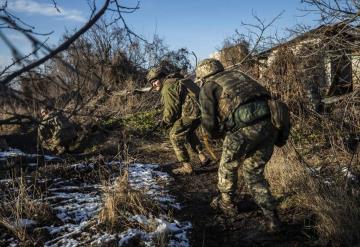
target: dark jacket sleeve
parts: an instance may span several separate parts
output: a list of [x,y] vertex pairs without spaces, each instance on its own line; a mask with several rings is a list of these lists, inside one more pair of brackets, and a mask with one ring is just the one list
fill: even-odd
[[169,82],[165,82],[162,89],[161,93],[162,97],[162,102],[164,106],[163,117],[163,122],[168,125],[172,125],[181,115],[181,108],[182,106],[181,102],[180,93],[179,83],[173,82],[167,83]]
[[221,94],[222,89],[219,85],[214,82],[207,82],[201,89],[199,99],[200,104],[201,108],[201,118],[202,126],[205,132],[212,138],[218,138],[222,135],[222,131],[221,124],[218,117],[218,100]]

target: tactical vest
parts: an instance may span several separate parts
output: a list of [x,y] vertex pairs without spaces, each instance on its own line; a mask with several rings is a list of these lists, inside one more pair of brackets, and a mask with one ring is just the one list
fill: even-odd
[[222,121],[226,121],[229,116],[240,106],[252,101],[257,98],[270,99],[270,95],[268,91],[261,85],[257,82],[245,74],[238,71],[226,71],[215,74],[208,79],[216,83],[222,87],[222,93],[218,102],[220,118]]

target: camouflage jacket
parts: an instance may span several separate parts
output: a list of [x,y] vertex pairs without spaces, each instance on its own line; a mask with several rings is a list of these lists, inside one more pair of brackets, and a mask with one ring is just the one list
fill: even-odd
[[60,113],[53,115],[49,115],[44,118],[43,123],[39,126],[38,133],[40,141],[45,142],[53,142],[58,144],[62,144],[62,142],[69,140],[73,138],[76,136],[76,132],[74,126],[70,123],[68,119]]
[[164,80],[162,90],[161,89],[162,102],[164,106],[163,117],[163,122],[168,125],[172,125],[177,119],[183,118],[189,121],[200,118],[200,108],[198,102],[198,98],[200,89],[193,81],[189,79],[185,79],[179,74],[171,74]]
[[224,71],[209,77],[201,89],[199,100],[201,108],[201,116],[203,129],[205,130],[210,137],[215,138],[221,137],[224,131],[227,131],[235,127],[240,127],[240,120],[248,119],[249,122],[264,114],[269,114],[268,106],[265,101],[253,104],[252,101],[262,98],[270,98],[270,94],[260,84],[241,73],[236,71]]

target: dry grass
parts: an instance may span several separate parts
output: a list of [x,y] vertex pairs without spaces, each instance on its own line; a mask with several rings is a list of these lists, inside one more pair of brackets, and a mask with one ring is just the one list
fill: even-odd
[[358,90],[344,96],[336,103],[325,105],[322,111],[316,112],[308,93],[313,88],[319,88],[320,96],[324,97],[326,88],[322,83],[323,72],[322,63],[318,60],[323,58],[322,49],[315,52],[314,48],[304,46],[297,52],[286,47],[279,50],[275,57],[273,62],[266,70],[262,79],[265,85],[274,95],[278,96],[288,104],[291,111],[292,127],[290,139],[287,145],[281,149],[276,150],[267,168],[267,175],[273,191],[279,198],[285,198],[281,205],[284,210],[289,211],[293,214],[293,219],[298,223],[304,220],[304,228],[310,229],[314,233],[320,245],[343,246],[351,246],[360,243],[360,219],[359,182],[351,184],[342,170],[345,168],[355,175],[359,175],[360,168],[359,159],[359,146],[356,151],[356,141],[352,140],[352,136],[360,137],[360,91]]
[[41,200],[41,198],[35,199],[32,195],[36,194],[32,186],[27,186],[24,176],[20,176],[18,180],[14,179],[13,186],[7,193],[7,197],[1,200],[0,207],[0,224],[9,231],[17,238],[23,243],[27,243],[35,241],[28,232],[33,229],[27,229],[27,226],[22,223],[24,219],[27,219],[35,221],[37,225],[41,225],[47,222],[52,223],[56,221],[56,217],[53,212],[50,206],[46,203]]
[[39,167],[34,176],[50,178],[56,178],[60,177],[65,180],[68,179],[75,179],[79,182],[83,181],[89,183],[98,183],[105,180],[109,180],[113,175],[115,173],[120,171],[120,167],[117,165],[112,165],[108,163],[109,160],[105,159],[103,156],[99,155],[100,156],[94,157],[90,160],[85,160],[80,163],[85,165],[74,166],[70,161],[66,161],[65,163],[55,164],[52,165]]
[[129,220],[130,216],[140,215],[147,216],[145,217],[157,216],[164,213],[158,203],[148,197],[147,195],[140,191],[135,190],[131,188],[128,179],[128,173],[126,170],[122,175],[117,178],[113,185],[103,187],[103,207],[99,215],[99,220],[108,230],[115,231],[124,230],[128,228],[134,228],[141,229],[147,232],[153,232],[156,228],[156,224],[143,224],[137,221]]
[[360,233],[358,229],[360,228],[360,203],[358,199],[358,188],[348,189],[351,187],[344,178],[344,174],[333,169],[330,173],[323,174],[319,171],[307,166],[308,164],[300,158],[293,148],[288,145],[284,150],[277,150],[274,155],[267,168],[267,176],[275,195],[279,197],[286,198],[281,204],[281,208],[286,211],[292,211],[294,221],[304,222],[304,228],[308,228],[318,236],[319,245],[325,245],[330,244],[334,246],[351,246],[360,241]]

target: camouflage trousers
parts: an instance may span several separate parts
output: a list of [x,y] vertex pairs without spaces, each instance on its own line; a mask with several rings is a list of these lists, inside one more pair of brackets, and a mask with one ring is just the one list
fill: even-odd
[[256,124],[242,128],[234,132],[228,132],[225,137],[223,144],[223,148],[218,173],[218,188],[221,193],[226,193],[232,196],[236,190],[238,174],[238,170],[241,165],[245,182],[256,202],[261,208],[265,209],[272,210],[276,207],[274,198],[273,198],[269,189],[269,185],[264,176],[264,171],[266,163],[270,160],[273,152],[275,140],[277,133],[270,120],[264,120]]
[[177,158],[179,162],[190,162],[190,157],[186,146],[189,145],[193,152],[200,153],[203,149],[201,143],[195,132],[198,127],[199,127],[200,123],[200,119],[179,118],[173,125],[170,131],[170,140],[174,150]]

